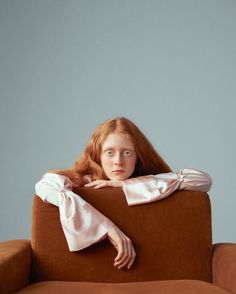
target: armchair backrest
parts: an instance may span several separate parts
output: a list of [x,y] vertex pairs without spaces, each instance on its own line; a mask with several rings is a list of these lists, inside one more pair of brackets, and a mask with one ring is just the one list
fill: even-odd
[[211,211],[208,193],[183,191],[177,191],[171,196],[163,200],[148,204],[138,206],[128,207],[123,192],[121,188],[106,188],[102,189],[84,188],[78,188],[75,192],[81,196],[92,205],[109,218],[132,240],[137,254],[135,262],[131,270],[119,270],[112,265],[117,252],[107,239],[78,252],[69,252],[65,238],[60,224],[58,207],[45,203],[35,195],[33,203],[32,248],[33,252],[32,281],[58,280],[71,281],[112,282],[129,282],[174,279],[197,279],[211,282],[211,256],[212,250]]

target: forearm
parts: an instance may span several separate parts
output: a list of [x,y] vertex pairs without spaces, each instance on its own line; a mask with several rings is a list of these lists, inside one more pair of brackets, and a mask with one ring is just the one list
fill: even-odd
[[212,184],[212,180],[209,174],[203,171],[198,170],[194,169],[190,169],[186,168],[187,169],[181,169],[176,173],[180,182],[179,190],[183,190],[196,191],[204,192],[208,192],[211,188]]
[[0,294],[6,294],[15,292],[19,290],[27,285],[29,281],[31,264],[31,246],[30,241],[26,240],[12,240],[10,241],[0,242]]
[[127,179],[128,180],[123,181],[123,190],[125,194],[128,205],[135,205],[147,203],[160,200],[169,196],[176,190],[185,190],[207,192],[209,191],[211,187],[212,181],[210,177],[207,173],[194,169],[183,169],[175,173],[171,172],[154,175],[150,175]]
[[68,178],[55,174],[45,174],[40,181],[36,184],[35,189],[36,194],[44,201],[58,206],[59,210],[61,224],[66,238],[69,250],[74,251],[81,250],[105,238],[108,231],[112,225],[112,222],[78,195],[73,192],[71,182]]

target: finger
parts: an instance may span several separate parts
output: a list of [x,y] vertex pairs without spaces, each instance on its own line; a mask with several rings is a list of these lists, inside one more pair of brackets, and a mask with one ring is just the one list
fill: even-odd
[[120,261],[123,256],[124,252],[122,241],[118,241],[120,242],[116,244],[116,246],[118,253],[115,259],[114,260],[115,264]]
[[115,259],[115,261],[114,265],[118,267],[123,261],[126,256],[126,250],[124,241],[122,239],[122,244],[117,256]]
[[85,184],[84,187],[92,187],[94,184],[94,182],[92,182]]
[[133,245],[132,247],[132,243],[130,240],[130,243],[129,241],[127,245],[128,249],[127,247],[128,251],[128,255],[129,259],[128,257],[126,265],[127,264],[128,264],[127,267],[127,269],[130,262],[132,259],[132,251]]
[[130,256],[129,258],[127,250],[127,244],[125,241],[124,248],[124,252],[123,256],[119,262],[117,262],[115,266],[117,266],[118,269],[120,269],[126,266],[128,261],[130,260]]
[[127,268],[130,269],[134,262],[136,255],[135,251],[134,250],[133,248],[132,251],[132,256],[131,260],[128,265]]
[[129,264],[133,257],[132,252],[133,248],[132,243],[130,239],[126,239],[125,242],[125,251],[123,259],[119,262],[119,266],[118,267],[119,269],[127,265],[127,268]]
[[104,182],[94,187],[95,188],[97,189],[100,188],[107,186],[107,182]]
[[127,237],[124,241],[124,248],[123,257],[117,262],[115,262],[115,266],[119,267],[117,268],[120,269],[124,267],[127,266],[132,259],[132,248],[133,248],[131,240],[128,238]]
[[96,180],[96,181],[91,182],[84,185],[86,187],[91,187],[95,186],[100,183],[102,182],[100,180]]

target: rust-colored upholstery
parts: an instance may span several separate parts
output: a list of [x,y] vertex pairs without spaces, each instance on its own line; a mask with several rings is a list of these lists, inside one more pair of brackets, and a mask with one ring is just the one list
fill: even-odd
[[60,294],[89,294],[93,293],[97,294],[125,294],[123,293],[132,294],[145,294],[143,293],[152,294],[206,294],[227,294],[230,293],[220,288],[208,283],[202,281],[190,280],[173,280],[169,281],[156,281],[129,283],[119,283],[115,284],[108,283],[104,284],[98,283],[74,282],[45,282],[37,283],[23,289],[23,290],[17,293],[22,294],[49,294],[53,293]]
[[[217,255],[214,260],[216,266],[213,270],[213,281],[216,280],[216,285],[212,285],[212,266],[211,213],[210,202],[207,193],[183,191],[176,191],[172,196],[157,202],[128,208],[122,189],[116,188],[95,189],[91,188],[78,188],[75,192],[81,196],[113,221],[125,233],[130,237],[133,242],[137,256],[134,264],[131,270],[119,270],[112,265],[117,252],[107,239],[78,252],[69,252],[59,219],[58,207],[45,203],[35,195],[33,203],[33,218],[31,247],[27,241],[17,241],[22,243],[19,249],[19,256],[25,253],[25,262],[20,258],[11,257],[12,266],[6,266],[7,262],[1,256],[3,242],[0,246],[0,293],[5,294],[19,290],[18,294],[31,293],[112,293],[164,293],[168,294],[179,293],[236,293],[236,273],[231,273],[230,283],[218,266],[222,264],[226,270],[231,258],[234,258],[234,267],[229,267],[228,274],[231,268],[235,269],[236,261],[236,245],[232,243],[233,249],[228,253],[226,246],[222,256],[219,244],[215,251]],[[9,270],[23,266],[26,276],[29,270],[29,259],[31,259],[31,275],[18,282],[15,275],[11,276],[12,282],[4,283],[4,276],[9,275]],[[30,286],[24,287],[28,277]],[[16,241],[12,241],[7,244],[16,245]]]
[[97,189],[80,188],[77,192],[90,203],[109,218],[130,237],[133,242],[137,255],[135,263],[131,270],[123,270],[119,271],[112,265],[116,252],[113,246],[106,240],[81,251],[74,253],[69,252],[61,227],[57,207],[46,204],[37,197],[34,201],[34,211],[32,243],[33,255],[32,281],[57,280],[66,280],[96,282],[104,282],[108,283],[174,279],[193,279],[211,281],[211,256],[212,252],[210,206],[207,194],[196,192],[176,192],[174,196],[151,204],[128,207],[122,189],[116,188]]

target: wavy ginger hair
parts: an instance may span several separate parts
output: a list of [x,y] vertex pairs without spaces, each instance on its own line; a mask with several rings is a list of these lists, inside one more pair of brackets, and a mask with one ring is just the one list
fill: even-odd
[[52,171],[59,174],[64,175],[70,178],[72,182],[79,186],[84,186],[84,175],[91,175],[92,180],[103,179],[107,179],[107,178],[102,168],[100,159],[102,146],[108,135],[112,133],[123,133],[129,135],[134,145],[137,156],[137,159],[135,169],[131,177],[170,172],[171,170],[161,157],[155,150],[150,142],[135,124],[126,118],[120,117],[111,119],[104,122],[98,126],[90,138],[83,152],[80,157],[70,169]]

